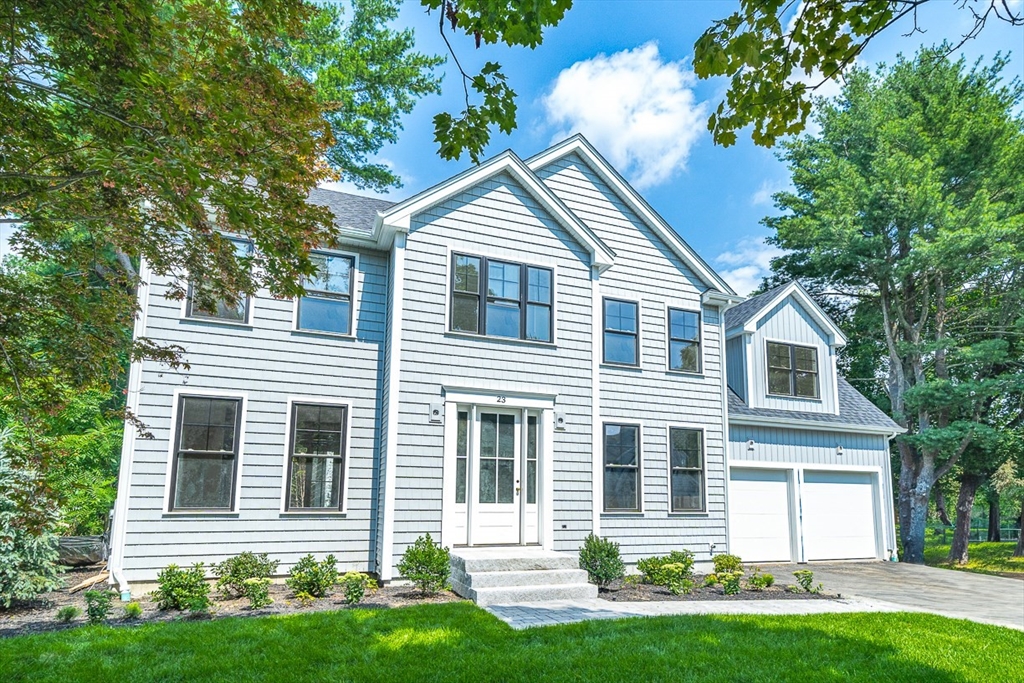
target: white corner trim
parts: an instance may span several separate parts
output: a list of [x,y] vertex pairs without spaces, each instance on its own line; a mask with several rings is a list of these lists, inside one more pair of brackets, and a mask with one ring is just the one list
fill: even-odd
[[[334,398],[312,395],[291,395],[286,398],[286,407],[284,441],[281,481],[280,513],[299,513],[310,516],[339,513],[344,515],[348,512],[352,434],[353,406],[351,399]],[[297,509],[289,510],[287,506],[290,452],[292,443],[293,412],[295,403],[301,404],[342,406],[346,408],[343,441],[344,450],[342,454],[343,462],[342,483],[340,492],[342,503],[338,510],[328,509]]]
[[380,522],[382,528],[379,566],[381,581],[389,581],[393,578],[394,536],[394,518],[396,501],[398,434],[401,386],[400,381],[401,348],[404,301],[404,282],[406,235],[403,231],[394,235],[392,251],[392,284],[393,290],[391,311],[392,321],[390,335],[390,365],[388,375],[389,392],[387,430],[384,479],[385,485],[383,518]]
[[592,420],[592,533],[600,537],[601,515],[603,508],[603,433],[601,411],[601,366],[603,358],[603,302],[600,285],[600,271],[596,268],[591,268],[592,319],[591,348],[592,365],[591,370],[592,402],[591,410]]
[[724,516],[725,536],[727,548],[731,553],[730,504],[729,484],[730,422],[728,407],[728,384],[726,360],[727,361],[725,331],[725,311],[728,304],[719,306],[719,372],[722,391],[721,396],[722,418],[722,443],[723,475],[725,480],[724,493]]

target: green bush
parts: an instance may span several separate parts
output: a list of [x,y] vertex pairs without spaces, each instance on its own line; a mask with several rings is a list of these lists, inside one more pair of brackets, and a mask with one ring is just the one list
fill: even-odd
[[112,601],[116,593],[108,589],[102,590],[89,590],[84,593],[84,597],[87,605],[86,610],[87,619],[90,624],[101,624],[108,618],[112,608]]
[[56,621],[63,623],[68,623],[81,615],[82,611],[77,605],[65,605],[58,610],[56,614]]
[[758,568],[748,579],[747,582],[748,588],[754,591],[760,592],[773,585],[774,583],[774,575],[767,573],[761,573]]
[[123,610],[123,618],[128,621],[134,621],[140,619],[143,614],[143,609],[138,602],[132,601],[124,605]]
[[664,574],[664,567],[669,564],[679,565],[683,566],[683,579],[692,579],[692,569],[694,561],[693,553],[687,550],[681,551],[672,551],[666,556],[658,556],[642,559],[637,562],[637,568],[643,577],[644,583],[667,586],[668,577]]
[[692,579],[692,568],[682,563],[669,563],[662,566],[661,571],[664,580],[664,584],[672,594],[677,595],[691,592],[694,586]]
[[447,587],[449,581],[451,569],[451,562],[449,549],[434,543],[429,533],[418,538],[413,545],[407,548],[398,566],[401,576],[410,581],[424,593],[433,594]]
[[798,586],[790,584],[786,586],[784,590],[788,593],[798,593],[802,590]]
[[601,538],[591,533],[586,538],[579,552],[579,567],[588,572],[589,581],[602,588],[623,577],[625,573],[625,566],[620,554],[619,544],[609,540]]
[[805,591],[811,593],[820,593],[822,590],[822,585],[819,583],[816,587],[813,582],[813,571],[809,570],[799,570],[793,572],[793,574],[800,586]]
[[188,610],[194,613],[204,612],[208,609],[210,602],[209,596],[210,586],[205,579],[204,563],[195,563],[192,568],[186,570],[172,564],[158,574],[158,587],[153,593],[153,597],[157,604],[158,609]]
[[717,575],[721,584],[725,595],[734,595],[740,593],[740,580],[742,576],[742,572],[736,571],[730,572],[722,572]]
[[244,582],[249,579],[256,578],[270,578],[276,571],[279,564],[278,560],[269,560],[268,555],[264,553],[258,555],[247,551],[213,566],[213,574],[218,577],[215,588],[226,597],[245,596]]
[[722,554],[713,556],[714,570],[716,574],[728,572],[743,572],[741,560],[738,556],[730,554]]
[[249,600],[249,608],[253,610],[268,606],[274,601],[269,597],[269,589],[270,579],[265,577],[252,577],[242,581],[242,595]]
[[365,574],[360,572],[349,572],[341,577],[340,582],[343,588],[344,596],[344,603],[352,605],[359,603],[368,591],[372,593],[378,589],[376,581]]
[[712,587],[719,584],[720,582],[718,575],[715,573],[711,573],[706,575],[705,575],[703,583],[704,587]]
[[633,589],[637,588],[640,584],[644,582],[644,577],[640,574],[632,574],[626,575],[623,579],[623,587]]
[[338,581],[337,562],[333,554],[326,556],[321,562],[317,562],[311,553],[301,558],[293,567],[290,575],[286,580],[286,585],[293,590],[297,598],[301,599],[300,594],[305,594],[312,598],[321,598],[327,596]]

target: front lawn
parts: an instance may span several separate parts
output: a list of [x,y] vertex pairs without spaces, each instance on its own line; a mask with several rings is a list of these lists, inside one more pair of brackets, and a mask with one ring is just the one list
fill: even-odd
[[0,640],[0,670],[4,683],[114,681],[447,681],[722,681],[847,681],[928,682],[1024,680],[1024,664],[1020,658],[1024,633],[919,613],[794,616],[694,616],[600,621],[516,631],[467,602],[392,609],[362,609],[273,617],[156,623],[135,627],[90,627]]
[[931,566],[956,569],[989,574],[1019,574],[1024,575],[1024,558],[1016,558],[1011,556],[1015,546],[1015,542],[1007,542],[997,543],[983,542],[969,544],[969,562],[965,565],[951,565],[946,562],[950,547],[949,545],[928,545],[925,549],[925,563]]

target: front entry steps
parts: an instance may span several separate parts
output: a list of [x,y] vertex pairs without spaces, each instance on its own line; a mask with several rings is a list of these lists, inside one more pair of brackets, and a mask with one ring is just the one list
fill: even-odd
[[524,546],[457,548],[451,551],[452,565],[451,584],[455,593],[482,606],[528,602],[597,598],[597,587],[588,583],[586,572],[578,568],[578,559],[573,555]]

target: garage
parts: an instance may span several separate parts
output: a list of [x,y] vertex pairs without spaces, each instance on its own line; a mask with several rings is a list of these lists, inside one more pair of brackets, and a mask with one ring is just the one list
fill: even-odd
[[806,560],[826,560],[874,558],[878,556],[873,482],[870,473],[850,472],[808,471],[803,472],[803,482],[801,487],[804,554]]
[[730,478],[730,520],[731,552],[750,562],[791,561],[792,555],[788,470],[742,469],[731,469]]

